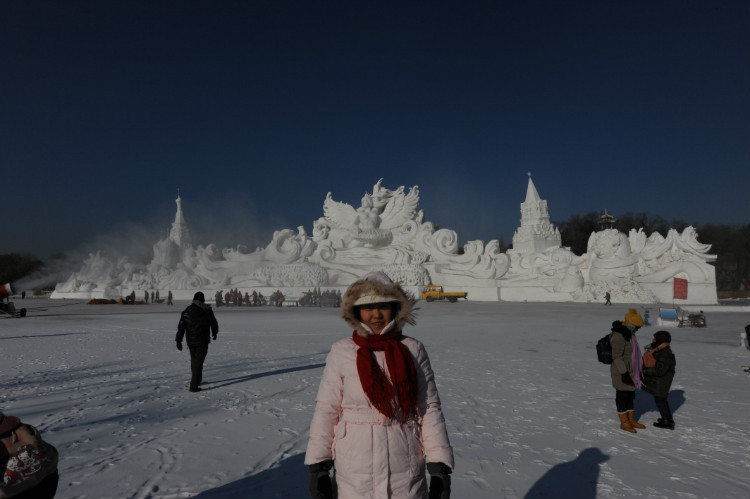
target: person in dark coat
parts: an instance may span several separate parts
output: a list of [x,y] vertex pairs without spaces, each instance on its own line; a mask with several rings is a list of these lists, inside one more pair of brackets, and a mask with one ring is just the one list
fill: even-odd
[[186,338],[191,357],[191,380],[189,388],[189,392],[199,392],[202,379],[203,364],[207,355],[209,343],[212,337],[215,341],[219,330],[218,323],[210,306],[206,304],[203,292],[196,292],[193,301],[182,313],[180,319],[176,336],[177,349],[182,351],[182,338]]
[[[31,426],[22,423],[18,417],[6,415],[0,411],[0,497],[4,498],[9,497],[16,499],[51,499],[55,496],[59,482],[58,461],[58,452],[56,448],[47,442],[42,440],[38,430]],[[37,436],[38,440],[33,442],[25,437]]]
[[675,373],[676,359],[670,347],[672,337],[668,331],[659,331],[654,334],[653,340],[646,354],[654,357],[654,367],[645,366],[643,370],[644,374],[644,390],[653,395],[661,416],[658,421],[653,423],[655,427],[673,430],[675,425],[670,407],[667,399]]

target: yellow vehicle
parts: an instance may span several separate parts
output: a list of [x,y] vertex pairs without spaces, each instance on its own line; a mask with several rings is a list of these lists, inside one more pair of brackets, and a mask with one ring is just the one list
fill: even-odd
[[422,291],[422,299],[428,302],[431,302],[437,300],[447,300],[450,302],[457,302],[459,298],[467,299],[467,292],[444,292],[443,286],[425,286]]

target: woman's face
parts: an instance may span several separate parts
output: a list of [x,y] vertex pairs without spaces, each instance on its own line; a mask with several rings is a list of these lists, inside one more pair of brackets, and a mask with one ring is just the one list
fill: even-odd
[[370,328],[374,333],[379,335],[388,324],[390,323],[393,318],[393,313],[391,303],[376,303],[374,304],[370,304],[362,305],[360,309],[360,316],[361,322]]

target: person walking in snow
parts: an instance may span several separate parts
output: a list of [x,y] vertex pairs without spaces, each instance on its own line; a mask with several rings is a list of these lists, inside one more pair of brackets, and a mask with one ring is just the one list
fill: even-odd
[[173,305],[173,296],[171,290],[169,290],[168,293],[167,301],[167,305]]
[[612,306],[611,300],[611,296],[609,292],[607,291],[605,294],[605,306],[608,305]]
[[622,321],[613,321],[610,336],[609,336],[613,360],[610,366],[610,372],[613,386],[616,391],[615,401],[619,419],[621,424],[620,428],[628,432],[637,433],[636,429],[644,429],[646,426],[636,421],[634,410],[635,390],[641,387],[642,383],[640,374],[642,361],[640,351],[635,334],[635,325],[626,326]]
[[[651,344],[644,355],[644,390],[653,396],[661,417],[652,424],[656,427],[673,430],[675,425],[670,407],[667,399],[675,373],[676,359],[671,349],[671,333],[662,330],[655,333]],[[650,362],[648,356],[652,358]]]
[[[334,343],[327,358],[316,401],[305,459],[310,472],[310,491],[313,499],[331,499],[335,490],[328,472],[335,469],[335,486],[339,499],[386,499],[391,498],[448,499],[450,495],[450,475],[454,467],[453,454],[429,357],[421,341],[402,335],[402,328],[407,324],[415,324],[413,313],[414,299],[382,272],[370,272],[351,285],[343,296],[342,317],[354,331],[351,336]],[[428,488],[425,469],[431,474]]]
[[193,302],[182,313],[180,319],[176,336],[177,349],[182,351],[182,338],[186,338],[191,358],[191,379],[189,387],[189,392],[199,392],[202,379],[203,366],[211,339],[216,340],[219,329],[218,323],[210,306],[205,303],[205,297],[201,291],[194,294]]

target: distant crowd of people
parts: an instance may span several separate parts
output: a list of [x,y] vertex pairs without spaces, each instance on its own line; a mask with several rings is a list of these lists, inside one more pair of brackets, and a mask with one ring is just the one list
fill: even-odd
[[243,293],[236,288],[225,292],[222,290],[217,291],[214,296],[216,307],[235,305],[233,306],[256,306],[265,305],[269,302],[273,304],[279,304],[284,302],[284,295],[279,291],[273,293],[270,300],[260,293],[255,290],[251,293],[247,292]]
[[304,306],[326,306],[337,307],[341,306],[342,296],[340,290],[326,290],[321,292],[320,288],[313,288],[313,290],[305,292],[303,294],[299,301],[299,305]]
[[[160,298],[160,294],[159,290],[152,291],[144,290],[144,296],[143,303],[149,303],[149,299],[153,303],[162,303],[165,301]],[[134,290],[128,295],[127,295],[121,299],[121,303],[128,304],[136,304],[136,294]],[[167,305],[173,305],[173,295],[170,289],[167,296]]]
[[[256,290],[242,292],[237,288],[226,290],[217,290],[214,295],[215,307],[230,306],[244,306],[249,307],[269,305],[280,307],[287,303],[292,305],[307,306],[337,307],[341,306],[342,300],[341,290],[323,290],[317,288],[304,292],[301,298],[294,297],[290,299],[279,290],[274,291],[270,296],[265,296]],[[163,303],[159,290],[149,291],[144,289],[143,300],[136,302],[137,297],[135,289],[121,299],[122,304],[149,303]],[[173,305],[173,295],[171,289],[167,294],[166,305]]]

